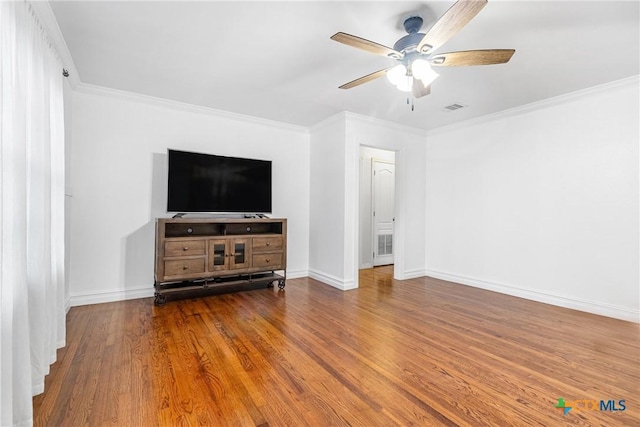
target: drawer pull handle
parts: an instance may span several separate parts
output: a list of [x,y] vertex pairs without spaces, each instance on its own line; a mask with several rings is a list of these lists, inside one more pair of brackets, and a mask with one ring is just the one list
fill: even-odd
[[270,242],[268,242],[267,241],[266,246],[270,246]]
[[264,260],[268,263],[271,261],[269,260],[271,259],[267,258]]
[[184,265],[183,268],[183,270],[187,270],[189,267],[186,265]]
[[187,251],[188,249],[189,248],[185,246],[184,248],[183,246],[183,251]]

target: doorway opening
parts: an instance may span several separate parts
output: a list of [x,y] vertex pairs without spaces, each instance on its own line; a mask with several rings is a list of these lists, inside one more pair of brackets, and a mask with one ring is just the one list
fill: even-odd
[[390,266],[394,265],[395,201],[395,152],[370,147],[360,146],[359,206],[359,269],[367,269],[379,266]]

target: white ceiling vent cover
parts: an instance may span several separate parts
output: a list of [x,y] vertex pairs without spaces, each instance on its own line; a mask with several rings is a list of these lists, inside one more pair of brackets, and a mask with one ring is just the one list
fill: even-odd
[[448,111],[453,111],[468,107],[465,105],[463,105],[458,103],[454,103],[443,108]]

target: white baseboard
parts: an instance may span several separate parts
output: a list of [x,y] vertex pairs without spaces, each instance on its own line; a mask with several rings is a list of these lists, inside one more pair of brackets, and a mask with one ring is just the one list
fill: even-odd
[[78,306],[127,300],[134,299],[152,297],[154,296],[154,288],[151,283],[148,287],[133,289],[105,291],[104,292],[71,294],[70,299],[70,306]]
[[314,270],[309,270],[308,275],[311,278],[322,282],[338,289],[343,290],[349,290],[357,288],[353,280],[349,281],[345,281],[342,279],[335,276]]
[[435,278],[505,294],[552,305],[576,310],[609,317],[637,323],[640,323],[640,311],[614,305],[578,299],[527,289],[481,280],[433,270],[425,270],[423,275]]
[[[154,288],[152,283],[148,287],[133,289],[107,291],[92,293],[87,292],[85,293],[72,294],[68,299],[66,303],[66,312],[68,313],[69,309],[74,306],[79,306],[93,304],[113,302],[141,298],[154,297]],[[306,277],[310,276],[308,270],[295,270],[293,271],[287,271],[287,279],[292,279]]]
[[425,275],[425,271],[423,270],[408,270],[410,271],[405,271],[403,275],[403,280],[412,279],[422,277],[426,276]]
[[286,275],[287,279],[293,279],[307,277],[309,276],[309,271],[307,270],[296,270],[290,271],[292,270],[287,270]]

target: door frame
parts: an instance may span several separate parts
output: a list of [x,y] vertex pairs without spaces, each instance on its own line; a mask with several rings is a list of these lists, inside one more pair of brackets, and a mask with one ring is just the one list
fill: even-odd
[[395,170],[396,174],[394,211],[396,220],[394,230],[395,247],[394,260],[394,280],[404,280],[405,247],[405,232],[404,167],[406,160],[406,149],[392,144],[361,144],[355,141],[348,141],[346,152],[347,158],[346,165],[350,165],[346,170],[345,204],[351,213],[345,219],[345,229],[351,231],[345,235],[345,281],[347,285],[344,290],[358,288],[360,220],[359,197],[360,164],[359,156],[360,146],[395,152]]

